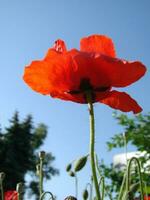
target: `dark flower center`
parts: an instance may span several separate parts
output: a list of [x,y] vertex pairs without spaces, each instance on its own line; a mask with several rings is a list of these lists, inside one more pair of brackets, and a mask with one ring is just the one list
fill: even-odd
[[80,83],[79,89],[81,92],[92,91],[93,90],[93,86],[91,84],[89,79],[87,78],[83,78]]
[[96,92],[104,92],[109,90],[110,88],[110,86],[105,86],[95,87],[94,88],[90,82],[90,79],[86,78],[83,78],[80,83],[79,88],[79,90],[71,90],[66,93],[73,94],[79,94],[89,92],[93,93]]

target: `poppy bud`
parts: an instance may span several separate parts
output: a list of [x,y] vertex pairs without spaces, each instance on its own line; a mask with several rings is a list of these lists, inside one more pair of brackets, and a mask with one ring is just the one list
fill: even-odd
[[1,172],[0,175],[0,180],[3,181],[5,177],[5,173],[3,172]]
[[76,198],[72,196],[69,196],[64,199],[65,200],[78,200]]
[[70,171],[69,174],[71,177],[75,177],[75,173],[72,171]]
[[87,156],[84,156],[82,157],[75,162],[74,168],[75,172],[80,171],[85,165],[87,161]]
[[20,194],[24,193],[23,192],[23,183],[21,182],[19,183],[18,183],[16,187],[16,191]]
[[66,166],[66,171],[69,172],[70,171],[72,166],[71,163]]
[[83,196],[82,194],[84,200],[87,200],[88,198],[88,190],[86,188],[83,192]]
[[46,154],[45,151],[40,151],[39,153],[39,157],[40,159],[44,159]]

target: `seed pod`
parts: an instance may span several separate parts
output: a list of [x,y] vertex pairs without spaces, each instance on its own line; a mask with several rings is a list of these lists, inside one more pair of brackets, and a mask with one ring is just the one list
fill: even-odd
[[72,166],[71,162],[70,165],[69,163],[66,167],[66,171],[69,172],[71,170]]
[[70,171],[69,174],[71,177],[75,177],[75,173],[72,171]]
[[75,162],[74,167],[74,171],[76,172],[81,170],[85,165],[87,161],[87,156],[84,156],[80,158],[80,159]]
[[83,192],[83,196],[82,194],[84,200],[87,200],[89,195],[88,194],[88,190],[86,188]]

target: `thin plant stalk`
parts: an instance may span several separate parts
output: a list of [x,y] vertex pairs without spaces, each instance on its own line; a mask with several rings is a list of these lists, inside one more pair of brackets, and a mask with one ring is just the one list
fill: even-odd
[[128,181],[126,177],[127,177],[127,168],[128,164],[127,153],[127,142],[126,133],[123,133],[123,139],[124,143],[125,153],[126,167],[123,179],[120,190],[118,198],[118,200],[122,200],[123,193],[124,189],[125,184],[126,186],[126,188],[125,188],[127,192],[128,185]]
[[5,178],[5,173],[4,172],[0,172],[0,187],[1,199],[4,200],[4,193],[3,186],[3,182]]
[[91,175],[91,181],[90,194],[90,200],[92,200],[93,196],[93,177]]
[[98,160],[98,156],[96,155],[95,154],[96,164],[97,169],[99,176],[100,177],[101,177],[101,173]]
[[77,199],[78,197],[78,179],[76,173],[75,174],[75,195]]
[[86,188],[87,189],[89,185],[90,194],[89,195],[89,200],[92,200],[92,183],[87,183]]
[[[120,190],[118,198],[118,200],[122,200],[122,195],[124,190],[124,186],[127,181],[126,180],[127,172],[125,172],[124,175],[123,179]],[[126,183],[126,185],[127,185],[127,184]]]
[[92,173],[94,185],[96,193],[96,196],[97,200],[101,200],[100,192],[98,182],[96,171],[95,154],[95,125],[94,114],[94,110],[92,100],[92,94],[89,92],[88,91],[86,95],[89,109],[90,121],[90,155],[89,153],[90,157],[90,160]]
[[0,180],[0,185],[1,195],[1,199],[4,200],[4,195],[3,186],[3,182],[4,181]]
[[40,158],[40,163],[39,176],[39,190],[40,198],[43,192],[43,158]]
[[105,179],[102,175],[101,177],[101,173],[98,161],[98,157],[99,156],[95,155],[96,163],[97,170],[99,174],[100,178],[99,186],[101,186],[101,181],[103,185],[102,186],[102,200],[104,199],[104,196],[106,192],[106,195],[110,198],[108,199],[112,200],[111,195],[109,194],[105,185]]
[[101,196],[102,200],[104,200],[105,194],[107,195],[110,200],[112,200],[112,198],[110,194],[109,194],[105,185],[105,178],[103,177],[101,177],[99,183],[99,187],[100,187],[102,191]]
[[[128,164],[127,153],[127,141],[126,134],[124,131],[123,136],[124,144],[125,152],[126,166],[126,173],[125,171],[126,175],[126,177],[128,172],[127,168]],[[126,192],[128,189],[128,181],[126,178]],[[123,179],[123,183],[124,185],[124,181]],[[121,187],[121,189],[122,189],[122,188]]]
[[101,193],[101,199],[104,200],[104,196],[105,188],[105,181],[104,177],[101,177],[99,183],[99,187],[100,187],[102,192]]
[[22,200],[22,194],[18,193],[18,200]]

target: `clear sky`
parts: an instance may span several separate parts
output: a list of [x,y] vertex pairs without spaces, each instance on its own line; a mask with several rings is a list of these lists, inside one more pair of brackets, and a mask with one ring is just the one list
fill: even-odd
[[[107,35],[113,39],[118,57],[130,60],[141,60],[149,69],[150,63],[150,14],[149,10],[150,4],[149,0],[75,0],[12,0],[0,0],[0,90],[1,94],[0,99],[0,122],[3,128],[8,125],[8,121],[16,110],[18,110],[22,119],[28,114],[32,114],[34,118],[35,124],[42,122],[49,126],[49,133],[43,149],[51,152],[57,157],[53,165],[60,169],[60,176],[54,178],[45,184],[45,189],[52,191],[60,200],[70,194],[74,194],[74,180],[68,176],[65,171],[65,167],[67,163],[81,155],[85,155],[88,151],[89,141],[88,113],[87,106],[69,102],[53,99],[47,96],[43,96],[33,91],[23,82],[22,77],[25,65],[29,64],[33,60],[43,58],[47,50],[53,43],[56,39],[60,38],[66,41],[68,48],[79,47],[79,41],[82,37],[97,33]],[[101,104],[95,104],[96,126],[96,150],[100,158],[104,159],[106,163],[109,163],[116,152],[107,152],[106,145],[106,141],[116,133],[123,131],[112,117],[113,109]],[[121,89],[128,92],[143,107],[144,113],[150,111],[149,107],[150,103],[149,88],[149,71],[146,76],[136,83],[127,88]],[[84,171],[79,173],[80,194],[86,184],[90,179],[90,173],[88,165]],[[124,150],[117,150],[118,153]]]

